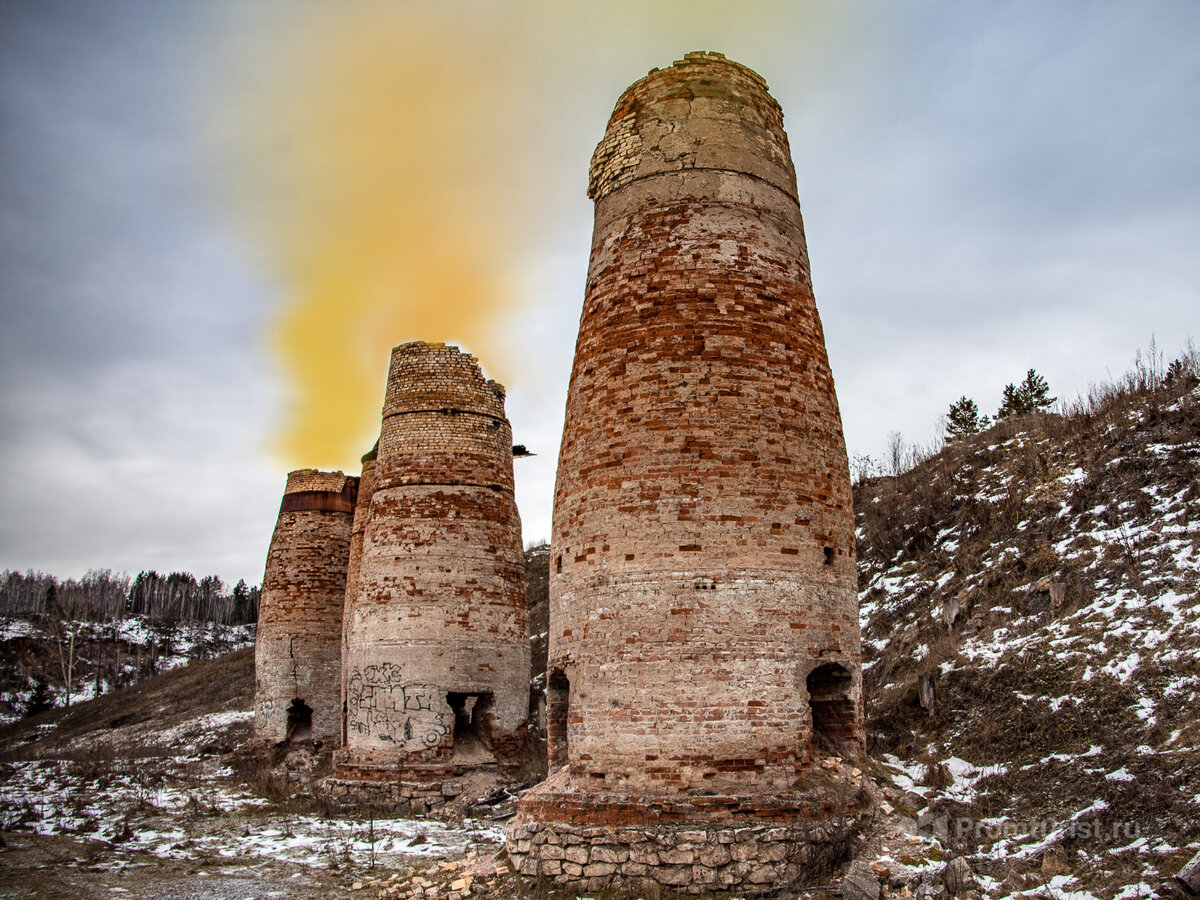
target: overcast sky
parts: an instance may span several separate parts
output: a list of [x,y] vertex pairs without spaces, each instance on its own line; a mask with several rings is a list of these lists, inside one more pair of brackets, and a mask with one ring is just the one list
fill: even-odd
[[[1124,371],[1154,335],[1170,360],[1188,336],[1200,338],[1200,4],[1194,2],[840,3],[836,16],[801,3],[662,2],[648,15],[635,3],[571,4],[587,14],[553,15],[554,6],[464,0],[448,6],[462,17],[513,7],[523,61],[534,74],[525,98],[540,114],[538,189],[529,191],[541,228],[528,231],[512,260],[526,303],[505,322],[518,367],[507,377],[514,436],[540,455],[515,463],[526,541],[549,536],[554,466],[587,262],[592,206],[584,195],[588,160],[622,88],[691,49],[719,49],[762,73],[785,110],[821,314],[851,453],[881,456],[889,432],[928,442],[948,404],[965,393],[994,413],[1003,386],[1034,366],[1062,398]],[[288,467],[271,449],[288,388],[268,337],[289,295],[214,196],[211,114],[238,90],[222,61],[269,37],[270,18],[304,14],[314,3],[1,0],[0,28],[0,566],[78,576],[90,568],[188,570],[258,583]],[[398,332],[393,343],[427,336]]]

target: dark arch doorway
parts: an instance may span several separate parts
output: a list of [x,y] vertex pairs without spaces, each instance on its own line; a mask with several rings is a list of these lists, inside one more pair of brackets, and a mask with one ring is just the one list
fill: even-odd
[[301,699],[297,698],[292,701],[287,710],[287,725],[286,740],[295,742],[308,741],[312,739],[312,709]]
[[455,716],[453,738],[455,746],[465,741],[474,740],[485,746],[490,746],[491,739],[490,730],[490,721],[493,696],[491,692],[468,693],[462,692],[447,692],[447,702]]
[[853,677],[847,669],[837,663],[828,663],[817,667],[808,676],[806,682],[812,719],[812,738],[814,752],[821,748],[833,752],[857,748],[855,705],[853,699]]
[[546,710],[548,765],[551,771],[567,764],[569,759],[568,730],[570,694],[569,680],[561,669],[554,669],[549,674],[547,685],[547,706]]

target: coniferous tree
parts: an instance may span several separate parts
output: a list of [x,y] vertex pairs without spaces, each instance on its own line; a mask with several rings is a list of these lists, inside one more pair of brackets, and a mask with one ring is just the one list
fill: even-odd
[[1058,399],[1049,395],[1049,389],[1047,380],[1033,369],[1027,371],[1026,377],[1020,388],[1023,397],[1031,411],[1047,411]]
[[1001,406],[996,416],[997,420],[1013,416],[1024,415],[1047,410],[1058,399],[1049,395],[1049,388],[1046,379],[1031,368],[1027,373],[1025,380],[1019,385],[1009,384],[1004,387]]
[[950,406],[947,418],[947,438],[952,439],[977,433],[988,425],[990,419],[985,415],[981,415],[975,402],[964,395],[957,401]]
[[1183,356],[1172,361],[1166,368],[1162,382],[1164,386],[1170,387],[1181,386],[1186,388],[1194,385],[1199,382],[1198,374]]
[[1009,383],[1004,387],[1001,404],[996,415],[996,419],[1000,420],[1011,416],[1025,413],[1019,390],[1015,384]]
[[35,686],[25,705],[23,713],[27,718],[54,707],[54,698],[47,681],[43,677],[35,680]]

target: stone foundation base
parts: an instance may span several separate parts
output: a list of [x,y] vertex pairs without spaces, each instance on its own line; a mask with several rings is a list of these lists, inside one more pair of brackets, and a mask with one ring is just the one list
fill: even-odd
[[340,778],[335,775],[322,781],[317,788],[319,793],[333,808],[345,811],[369,809],[400,817],[425,815],[439,810],[448,802],[459,796],[463,790],[462,784],[454,779],[413,781],[372,779],[368,780]]
[[743,894],[816,883],[845,860],[860,829],[861,801],[870,802],[835,772],[806,792],[728,795],[639,795],[577,789],[564,769],[521,797],[518,816],[506,830],[506,848],[515,872],[590,892],[613,888],[650,893],[665,887],[681,893],[736,891]]
[[419,816],[437,812],[464,794],[463,800],[474,800],[497,786],[513,785],[517,764],[506,758],[498,758],[489,751],[447,756],[443,759],[416,761],[400,759],[394,754],[376,754],[352,753],[343,748],[333,754],[333,774],[318,785],[318,794],[334,808],[347,811],[371,809],[381,813],[398,816]]
[[577,890],[596,891],[613,888],[651,892],[662,887],[689,894],[719,891],[752,892],[814,882],[846,848],[857,829],[854,819],[811,824],[747,824],[726,826],[574,826],[556,822],[527,822],[510,825],[506,833],[507,854],[517,874],[543,878]]

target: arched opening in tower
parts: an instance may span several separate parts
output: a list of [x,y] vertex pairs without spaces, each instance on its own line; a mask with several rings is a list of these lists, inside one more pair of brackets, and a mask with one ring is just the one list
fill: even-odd
[[492,692],[467,693],[463,692],[447,692],[447,702],[454,714],[452,740],[453,754],[460,763],[485,760],[491,758],[490,712],[493,700]]
[[813,750],[840,751],[855,744],[855,708],[852,696],[853,677],[847,669],[837,663],[827,663],[816,668],[808,675],[806,683],[812,719],[812,738]]
[[301,698],[295,698],[288,707],[287,714],[286,740],[292,742],[298,742],[311,740],[313,731],[312,724],[312,709]]
[[570,687],[568,678],[560,668],[550,671],[547,683],[546,713],[547,733],[548,766],[552,770],[568,764],[568,730]]

